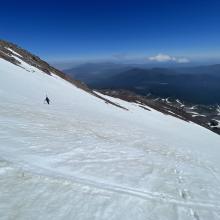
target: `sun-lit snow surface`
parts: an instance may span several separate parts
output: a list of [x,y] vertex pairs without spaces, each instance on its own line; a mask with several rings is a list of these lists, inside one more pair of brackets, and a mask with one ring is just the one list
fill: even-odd
[[[147,111],[135,104],[125,102],[118,99],[108,98],[130,110],[127,111],[114,106],[83,91],[54,75],[50,76],[24,63],[21,64],[22,68],[0,59],[0,219],[43,219],[89,219],[104,219],[137,220],[141,219],[156,220],[162,219],[173,220],[183,219],[208,220],[220,219],[220,137],[212,132],[192,123],[188,123],[153,110]],[[51,100],[51,105],[43,104],[46,92]]]

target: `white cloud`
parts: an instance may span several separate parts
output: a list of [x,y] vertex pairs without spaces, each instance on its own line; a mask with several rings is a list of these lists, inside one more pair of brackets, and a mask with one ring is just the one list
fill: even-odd
[[170,56],[165,54],[157,54],[159,55],[149,57],[149,60],[153,61],[162,62],[166,62],[174,60],[172,59],[174,58]]
[[148,59],[151,61],[160,62],[172,62],[170,61],[174,62],[181,63],[186,63],[190,62],[190,60],[184,57],[175,57],[165,54],[159,53],[158,55],[149,57]]

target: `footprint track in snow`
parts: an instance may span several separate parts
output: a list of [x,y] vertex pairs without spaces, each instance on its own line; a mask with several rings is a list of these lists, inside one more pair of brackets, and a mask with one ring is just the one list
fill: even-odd
[[192,209],[190,209],[190,213],[192,217],[196,220],[200,220],[200,218],[197,212]]
[[[190,194],[188,190],[189,189],[181,189],[181,186],[183,182],[183,178],[182,175],[179,175],[183,173],[183,172],[178,170],[178,165],[176,165],[174,171],[174,172],[177,176],[177,180],[179,184],[179,194],[182,199],[187,202],[188,202],[190,198]],[[194,220],[200,220],[199,214],[191,208],[188,208],[188,209],[190,216],[192,216]]]

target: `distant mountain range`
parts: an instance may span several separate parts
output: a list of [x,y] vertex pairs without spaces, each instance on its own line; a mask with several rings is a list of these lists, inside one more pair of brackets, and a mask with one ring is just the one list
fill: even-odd
[[92,86],[93,85],[97,83],[101,82],[108,79],[108,78],[130,69],[133,68],[133,65],[119,64],[117,64],[109,62],[104,62],[106,63],[90,63],[82,64],[76,67],[70,69],[64,70],[64,72],[75,78],[87,83]]
[[129,90],[141,95],[146,95],[149,93],[164,98],[168,97],[177,98],[189,102],[200,104],[213,104],[220,103],[220,64],[203,66],[189,67],[158,68],[148,68],[143,65],[128,65],[109,63],[97,63],[99,64],[89,63],[64,71],[68,74],[76,79],[83,81],[91,87],[97,89],[124,89]]

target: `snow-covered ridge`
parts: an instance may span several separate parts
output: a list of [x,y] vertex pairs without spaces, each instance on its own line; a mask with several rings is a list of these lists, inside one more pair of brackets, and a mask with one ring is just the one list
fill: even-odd
[[82,83],[69,77],[62,72],[49,65],[49,64],[42,60],[37,56],[32,54],[26,50],[12,43],[2,40],[0,40],[0,58],[4,59],[14,64],[19,66],[20,64],[19,60],[21,60],[25,63],[32,67],[35,67],[40,70],[49,75],[52,73],[59,76],[64,79],[70,82],[78,87],[83,89],[89,91],[88,87]]
[[[220,164],[219,160],[220,144],[220,136],[202,127],[159,112],[150,107],[148,111],[140,107],[140,103],[132,103],[97,93],[104,99],[99,98],[56,75],[48,75],[41,70],[19,59],[21,66],[12,63],[0,58],[0,209],[0,219],[75,219],[79,220],[92,219],[165,219],[193,219],[219,219],[220,213]],[[51,100],[51,105],[42,104],[46,93]],[[117,104],[123,108],[110,104],[110,102]]]
[[0,40],[0,58],[1,58],[23,68],[27,71],[30,72],[30,71],[35,72],[36,70],[40,70],[42,72],[46,74],[51,75],[54,77],[59,77],[69,82],[79,88],[99,98],[104,100],[106,103],[111,104],[120,108],[127,110],[121,106],[107,100],[95,93],[83,83],[68,76],[62,72],[49,65],[49,64],[42,60],[38,57],[23,49],[12,43],[6,41]]

